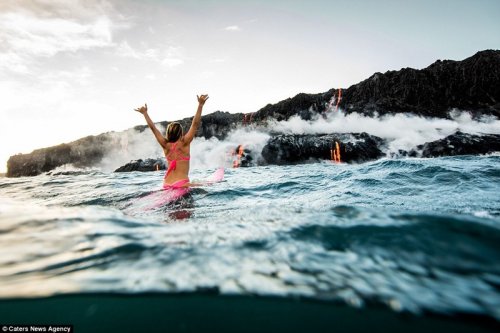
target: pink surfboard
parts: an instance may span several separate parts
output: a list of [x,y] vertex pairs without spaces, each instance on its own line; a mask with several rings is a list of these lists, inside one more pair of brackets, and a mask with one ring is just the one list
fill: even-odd
[[222,167],[218,169],[211,175],[206,179],[206,182],[209,183],[219,182],[223,180],[224,176],[224,168]]

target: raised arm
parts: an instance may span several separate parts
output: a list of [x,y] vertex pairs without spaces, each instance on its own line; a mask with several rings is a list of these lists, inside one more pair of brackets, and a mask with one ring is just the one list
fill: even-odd
[[147,104],[144,105],[134,110],[140,113],[144,116],[149,127],[152,131],[158,142],[163,148],[166,148],[167,142],[155,125],[149,116],[147,112]]
[[202,96],[197,96],[198,102],[198,106],[197,111],[194,117],[190,128],[184,137],[184,140],[188,143],[189,143],[193,140],[201,122],[201,115],[203,107],[206,101],[209,97],[208,95],[200,95]]

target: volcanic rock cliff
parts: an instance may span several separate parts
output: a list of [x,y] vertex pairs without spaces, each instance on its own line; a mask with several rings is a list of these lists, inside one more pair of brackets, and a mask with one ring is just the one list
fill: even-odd
[[[471,111],[476,115],[490,114],[500,118],[500,50],[486,50],[477,53],[473,56],[461,61],[439,60],[428,67],[420,70],[409,68],[383,73],[375,73],[369,78],[342,91],[339,107],[347,113],[359,113],[372,116],[376,113],[380,115],[399,113],[410,113],[421,116],[441,118],[447,118],[450,110],[454,108]],[[299,94],[293,97],[274,104],[270,104],[253,114],[253,119],[258,120],[265,119],[270,117],[279,120],[285,120],[294,115],[299,115],[304,119],[308,119],[316,112],[325,112],[332,97],[339,95],[339,89],[332,89],[324,93],[316,94]]]
[[[274,119],[278,121],[285,120],[297,115],[304,119],[310,119],[316,115],[327,112],[334,96],[339,103],[339,107],[346,113],[359,113],[372,116],[399,113],[409,113],[421,116],[444,118],[449,117],[449,111],[455,108],[470,111],[475,117],[486,114],[500,118],[500,50],[485,50],[477,53],[473,56],[461,61],[439,60],[428,67],[420,70],[408,68],[384,73],[376,73],[369,78],[346,89],[332,89],[326,92],[317,94],[301,94],[274,104],[269,104],[256,112],[248,114],[233,114],[219,111],[202,117],[202,124],[196,135],[207,138],[214,137],[222,139],[233,129],[240,125],[250,124],[266,126],[267,120]],[[12,177],[37,175],[65,164],[87,167],[97,164],[113,146],[113,140],[109,132],[95,136],[89,136],[73,142],[52,147],[35,150],[31,153],[14,155],[9,159],[7,176]],[[362,156],[363,147],[359,146],[360,150],[352,157],[354,161],[361,161],[375,158],[379,155],[378,150],[369,150],[372,155]],[[293,139],[282,137],[268,143],[268,149],[275,149],[280,140],[287,142]],[[293,140],[312,142],[324,142],[320,137],[316,140],[297,137]],[[328,155],[327,144],[321,143],[321,158]],[[185,128],[189,127],[192,117],[179,120]],[[271,163],[287,163],[284,153],[280,155],[280,162],[267,161]],[[137,126],[133,128],[140,132],[145,130],[147,126]],[[368,143],[379,142],[378,138],[366,138]],[[492,149],[468,149],[473,153]],[[426,151],[440,149],[428,145]],[[300,155],[303,160],[309,159],[306,155]],[[492,136],[487,140],[498,140]],[[168,122],[161,122],[165,127]],[[343,148],[348,147],[341,142]]]
[[486,50],[462,61],[438,60],[427,68],[420,70],[405,68],[398,71],[389,71],[384,74],[376,73],[369,78],[347,89],[343,94],[343,99],[340,105],[347,113],[355,112],[369,114],[377,113],[381,115],[389,113],[405,112],[423,116],[446,118],[450,109],[455,108],[471,111],[477,114],[490,114],[500,118],[500,50]]
[[[116,146],[116,133],[104,133],[96,136],[88,136],[72,142],[46,148],[38,149],[28,154],[19,154],[10,157],[7,163],[8,170],[7,177],[35,176],[66,164],[71,164],[77,167],[91,167],[98,164],[106,154]],[[242,122],[244,115],[218,111],[202,117],[202,124],[197,132],[197,136],[206,138],[215,137],[222,139],[226,136],[228,132]],[[192,118],[185,118],[179,121],[184,128],[189,128]],[[133,127],[138,132],[142,132],[148,128],[145,124]],[[158,124],[164,127],[169,123],[165,121]],[[138,170],[143,167],[138,167]]]

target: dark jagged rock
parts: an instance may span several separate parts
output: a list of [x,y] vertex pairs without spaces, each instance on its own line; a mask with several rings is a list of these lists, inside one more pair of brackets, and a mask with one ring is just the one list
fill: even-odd
[[[417,146],[417,150],[422,152],[421,157],[436,157],[462,155],[473,155],[486,154],[500,151],[500,135],[496,134],[475,135],[464,133],[459,131],[440,140],[430,142]],[[410,156],[418,155],[415,151],[410,152]]]
[[[383,74],[377,73],[365,80],[342,91],[340,106],[347,113],[359,112],[368,116],[377,113],[381,115],[403,112],[423,116],[447,118],[449,110],[456,108],[469,111],[475,116],[486,114],[500,117],[500,50],[486,50],[462,61],[440,60],[422,70],[407,68],[397,71],[390,71]],[[268,119],[286,120],[295,115],[307,120],[328,110],[333,95],[338,96],[338,89],[332,89],[324,93],[316,94],[301,94],[274,104],[269,104],[255,113],[245,114],[233,114],[218,111],[202,117],[202,124],[198,130],[197,136],[209,138],[214,136],[223,140],[230,131],[239,125],[254,124],[264,125]],[[97,164],[116,144],[110,134],[106,133],[96,136],[91,136],[66,144],[36,150],[29,154],[20,154],[11,156],[8,162],[7,177],[32,176],[48,171],[65,164],[72,164],[77,167],[89,167]],[[179,120],[186,132],[191,124],[192,117]],[[146,125],[133,127],[138,131],[145,131]],[[159,123],[165,127],[169,122]]]
[[57,146],[46,148],[36,150],[29,154],[19,154],[10,157],[7,163],[8,170],[7,177],[35,176],[48,171],[65,164],[72,164],[77,167],[90,167],[101,161],[101,160],[106,153],[110,143],[110,139],[105,133],[97,136],[91,136],[80,139],[69,144],[62,144]]
[[263,108],[251,115],[251,120],[255,122],[260,122],[269,119],[275,119],[279,121],[286,120],[293,116],[297,115],[306,120],[312,119],[313,115],[325,112],[331,99],[335,92],[335,88],[328,91],[328,92],[316,94],[308,94],[302,93],[295,96],[295,97],[286,99],[275,104],[268,104]]
[[153,159],[149,158],[145,160],[140,159],[132,161],[122,166],[115,170],[115,172],[123,172],[140,171],[144,172],[146,171],[150,171],[165,170],[166,168],[165,162],[163,158]]
[[423,116],[443,118],[448,117],[448,112],[453,108],[470,111],[477,115],[488,114],[500,117],[500,50],[487,50],[480,52],[462,61],[438,60],[427,68],[420,70],[405,68],[398,71],[389,71],[383,74],[377,72],[369,78],[343,91],[343,96],[340,106],[348,113],[354,112],[372,115],[376,112],[381,115],[391,113],[405,112]]
[[378,137],[369,135],[366,133],[358,133],[354,134],[335,134],[313,135],[279,135],[270,139],[263,149],[262,154],[265,163],[272,164],[294,164],[301,163],[313,160],[332,160],[332,151],[335,147],[335,143],[339,142],[341,161],[349,163],[354,162],[361,162],[378,159],[384,155],[380,148],[384,144],[384,140]]
[[[220,140],[225,138],[229,132],[231,130],[235,129],[243,120],[243,114],[240,113],[236,114],[231,114],[227,112],[214,112],[203,117],[201,125],[196,135],[208,139],[214,136]],[[193,118],[189,118],[188,125],[184,128],[188,129]]]
[[[220,140],[224,139],[230,131],[234,129],[243,122],[244,115],[241,113],[232,114],[228,112],[216,111],[216,112],[202,116],[202,122],[196,134],[197,137],[203,137],[207,139],[212,137],[216,137]],[[181,125],[186,133],[191,125],[193,117],[190,117],[177,120]],[[145,125],[134,126],[134,129],[140,132],[145,130],[149,127]],[[170,122],[166,121],[157,123],[163,127],[166,128]]]
[[[359,113],[371,116],[378,114],[410,113],[427,117],[448,118],[448,112],[454,108],[470,111],[475,115],[490,114],[500,118],[500,50],[484,50],[462,61],[439,60],[428,67],[420,70],[409,68],[404,68],[398,71],[389,71],[385,73],[376,73],[369,78],[342,91],[342,96],[339,106],[347,113]],[[252,115],[253,120],[257,121],[273,118],[279,120],[286,120],[295,115],[307,120],[315,113],[322,113],[326,111],[333,95],[338,96],[338,89],[332,89],[324,93],[316,94],[306,94],[302,93],[274,104],[269,104]]]
[[[76,167],[90,167],[99,163],[108,151],[115,149],[116,141],[110,133],[104,133],[97,136],[90,136],[68,143],[46,148],[35,150],[28,154],[18,154],[10,157],[7,163],[8,170],[7,177],[35,176],[47,172],[57,167],[68,164],[72,164]],[[233,114],[218,111],[211,114],[202,116],[202,124],[198,130],[197,135],[209,138],[213,136],[223,139],[229,131],[237,127],[243,120],[243,114]],[[186,132],[191,124],[192,118],[185,118],[179,121],[183,126]],[[135,131],[141,132],[147,129],[147,126],[134,126]],[[160,124],[165,128],[169,122],[161,122]]]

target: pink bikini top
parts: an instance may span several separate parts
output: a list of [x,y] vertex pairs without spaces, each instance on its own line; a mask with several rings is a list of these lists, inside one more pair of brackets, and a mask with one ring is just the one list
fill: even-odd
[[190,160],[190,156],[182,156],[182,153],[176,148],[177,142],[171,144],[170,151],[166,157],[168,164],[168,169],[166,175],[166,176],[170,174],[172,171],[176,169],[177,161],[179,160],[188,161]]

